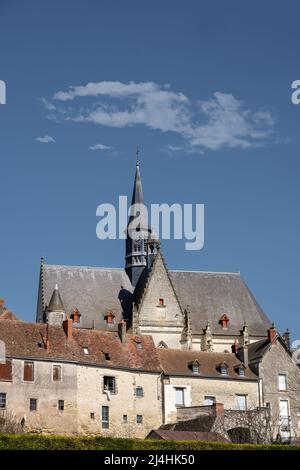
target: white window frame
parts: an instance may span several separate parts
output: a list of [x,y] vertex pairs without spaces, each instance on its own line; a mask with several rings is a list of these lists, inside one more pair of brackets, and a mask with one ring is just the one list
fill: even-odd
[[[174,387],[175,395],[175,405],[176,407],[185,406],[186,396],[185,398],[186,389],[183,387],[181,387],[177,386],[179,387]],[[182,403],[178,403],[177,400],[177,392],[179,392],[179,390],[182,394]]]
[[[236,394],[236,400],[237,410],[244,411],[248,410],[247,409],[247,394]],[[239,398],[243,398],[244,400],[244,402],[245,406],[241,407],[239,402]]]
[[[285,373],[278,373],[278,390],[281,391],[287,391],[287,382],[288,382],[287,378],[287,374]],[[281,381],[281,379],[282,378],[285,380]]]

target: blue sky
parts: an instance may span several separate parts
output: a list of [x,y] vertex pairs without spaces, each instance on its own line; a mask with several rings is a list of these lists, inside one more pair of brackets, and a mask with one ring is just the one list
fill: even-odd
[[0,249],[1,271],[0,295],[15,313],[27,320],[35,319],[39,258],[43,255],[48,263],[105,266],[123,266],[124,241],[101,241],[96,238],[96,207],[103,202],[116,203],[119,195],[131,193],[135,161],[135,144],[141,147],[141,166],[146,202],[205,203],[205,245],[202,251],[185,251],[183,241],[164,241],[163,250],[168,266],[173,269],[220,271],[240,271],[262,306],[281,331],[289,326],[295,339],[300,335],[299,275],[300,197],[299,175],[300,107],[291,103],[291,82],[299,78],[299,3],[291,1],[285,5],[272,2],[208,1],[78,1],[10,1],[0,0],[0,78],[7,84],[7,104],[0,106],[0,156],[1,160],[0,209]]

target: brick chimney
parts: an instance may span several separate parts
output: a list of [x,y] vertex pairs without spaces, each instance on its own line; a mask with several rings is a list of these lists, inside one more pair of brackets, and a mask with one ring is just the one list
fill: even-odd
[[4,299],[0,298],[0,314],[1,314],[4,308],[5,304],[5,303]]
[[121,341],[123,344],[126,340],[126,320],[125,322],[122,318],[122,321],[118,323],[118,333]]
[[268,339],[269,343],[272,343],[277,336],[277,332],[276,328],[273,323],[272,325],[268,330]]
[[63,329],[65,333],[68,340],[72,339],[73,335],[73,323],[72,319],[65,319],[67,320],[63,321]]
[[238,350],[239,344],[237,339],[235,339],[234,344],[232,346],[232,352],[235,354],[237,354]]

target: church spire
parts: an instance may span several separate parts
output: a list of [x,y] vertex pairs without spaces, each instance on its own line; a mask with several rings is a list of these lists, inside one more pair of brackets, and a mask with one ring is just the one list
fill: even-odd
[[138,145],[136,147],[136,168],[134,185],[132,197],[132,205],[135,204],[143,204],[144,202],[142,185],[140,172],[140,168],[139,153],[140,153]]
[[[127,275],[128,275],[133,286],[136,285],[141,274],[147,265],[147,241],[150,235],[151,230],[148,227],[147,221],[142,217],[140,228],[140,235],[137,239],[133,239],[130,237],[128,227],[127,228],[126,248],[125,261],[126,261],[125,268]],[[140,170],[139,149],[137,145],[136,150],[136,166],[134,183],[131,206],[140,206],[144,205],[144,200]],[[130,215],[128,225],[129,226],[130,222],[135,219],[134,215]]]

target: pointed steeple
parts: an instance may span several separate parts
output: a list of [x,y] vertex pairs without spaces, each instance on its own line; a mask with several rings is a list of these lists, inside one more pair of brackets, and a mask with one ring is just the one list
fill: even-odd
[[137,239],[132,239],[129,234],[129,224],[136,218],[136,212],[133,211],[129,218],[127,230],[126,247],[125,262],[126,260],[125,268],[128,275],[133,286],[135,287],[141,274],[147,265],[147,241],[150,235],[151,231],[148,227],[147,221],[144,217],[144,213],[139,210],[138,206],[141,206],[141,210],[143,209],[144,201],[140,170],[139,153],[139,149],[137,145],[136,152],[136,167],[132,199],[131,205],[135,207],[141,215],[140,222],[136,230],[140,229],[140,235]]
[[58,285],[56,284],[50,300],[49,304],[47,308],[47,321],[49,324],[56,325],[62,325],[63,322],[66,318],[66,312],[59,290]]
[[134,185],[131,204],[144,204],[143,192],[141,178],[140,171],[139,152],[139,148],[140,147],[136,146],[136,169],[135,176]]
[[65,310],[61,296],[59,291],[58,284],[56,284],[52,295],[50,300],[48,308],[48,312],[64,312],[65,314]]

